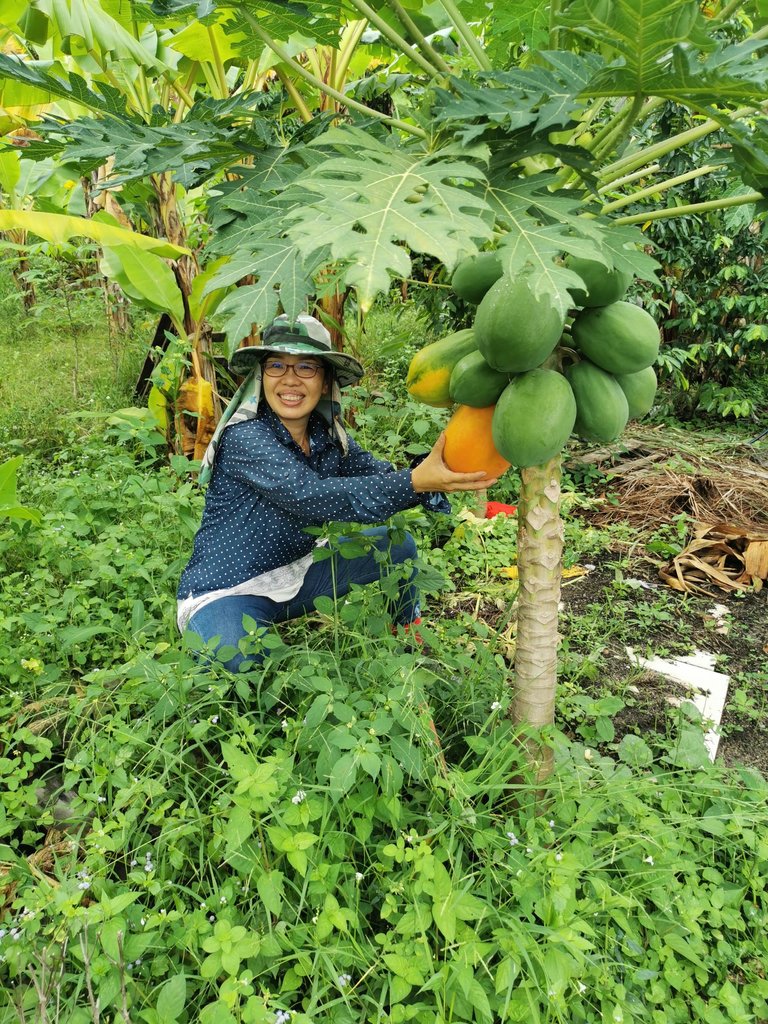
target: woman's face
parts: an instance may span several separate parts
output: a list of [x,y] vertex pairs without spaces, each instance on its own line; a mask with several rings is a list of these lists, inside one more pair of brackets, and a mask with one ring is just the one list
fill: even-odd
[[[311,356],[286,355],[281,354],[265,358],[262,369],[262,386],[264,396],[268,404],[285,425],[306,421],[321,399],[327,392],[326,374],[322,361]],[[314,366],[318,369],[312,377],[300,376],[296,371],[296,366],[300,368]],[[272,376],[269,371],[272,366],[287,367],[281,376]]]

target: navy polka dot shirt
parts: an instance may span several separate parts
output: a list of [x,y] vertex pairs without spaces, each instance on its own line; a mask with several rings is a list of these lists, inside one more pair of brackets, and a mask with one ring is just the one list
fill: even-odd
[[311,454],[306,457],[274,412],[265,406],[258,417],[226,428],[222,436],[207,493],[201,525],[195,539],[192,557],[183,572],[178,591],[178,600],[236,586],[267,571],[289,564],[309,554],[317,541],[303,529],[330,521],[379,524],[395,513],[420,504],[427,495],[416,494],[411,485],[411,469],[396,470],[387,462],[375,458],[350,438],[347,457],[329,435],[326,422],[315,412],[310,421]]

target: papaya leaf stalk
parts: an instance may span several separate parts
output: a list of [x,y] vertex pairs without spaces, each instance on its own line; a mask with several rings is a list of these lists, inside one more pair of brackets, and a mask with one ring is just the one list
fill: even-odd
[[258,20],[246,9],[242,9],[242,15],[248,21],[252,31],[263,42],[294,72],[318,90],[342,105],[390,125],[410,135],[425,139],[429,136],[424,130],[413,124],[383,114],[347,96],[328,85],[320,78],[314,75],[293,58],[281,44],[275,40],[259,25]]
[[740,195],[688,205],[660,209],[622,217],[614,218],[613,223],[628,225],[705,213],[712,211],[757,203],[765,200],[761,192],[754,191]]

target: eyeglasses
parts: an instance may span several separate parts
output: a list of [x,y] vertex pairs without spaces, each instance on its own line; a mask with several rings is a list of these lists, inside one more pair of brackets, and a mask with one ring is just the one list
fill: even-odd
[[274,359],[269,359],[264,361],[263,366],[263,370],[265,374],[271,377],[282,377],[290,367],[295,374],[300,378],[307,379],[313,378],[323,368],[321,364],[314,362],[298,362],[292,365],[282,361]]

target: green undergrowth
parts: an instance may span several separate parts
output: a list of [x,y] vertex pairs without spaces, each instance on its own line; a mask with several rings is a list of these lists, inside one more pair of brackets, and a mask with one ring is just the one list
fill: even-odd
[[5,268],[0,265],[0,457],[27,452],[52,453],[77,441],[91,431],[98,418],[133,402],[133,392],[154,324],[144,317],[134,316],[128,336],[117,336],[110,330],[101,288],[92,283],[83,289],[78,281],[47,277],[37,283],[38,302],[32,310],[26,312]]
[[[232,1022],[492,1021],[757,1021],[768,1014],[765,962],[768,784],[755,773],[682,768],[637,737],[626,738],[609,756],[591,755],[556,732],[557,770],[544,788],[528,783],[505,708],[503,673],[495,658],[435,661],[405,652],[385,635],[350,642],[345,652],[274,642],[269,666],[236,679],[214,666],[203,669],[184,651],[160,645],[108,670],[93,670],[30,704],[18,693],[2,729],[4,785],[2,859],[7,907],[2,939],[0,1019],[91,1021],[96,998],[107,1020]],[[56,825],[68,828],[46,859],[45,835]],[[443,735],[445,767],[429,726],[432,709]]]

